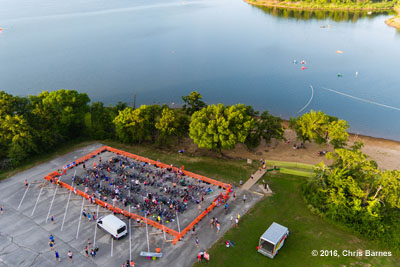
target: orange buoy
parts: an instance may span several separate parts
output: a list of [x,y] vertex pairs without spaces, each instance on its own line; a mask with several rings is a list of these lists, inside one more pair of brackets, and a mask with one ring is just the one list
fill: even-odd
[[303,70],[308,69],[306,67],[302,66],[301,69]]
[[0,26],[0,32],[3,30]]

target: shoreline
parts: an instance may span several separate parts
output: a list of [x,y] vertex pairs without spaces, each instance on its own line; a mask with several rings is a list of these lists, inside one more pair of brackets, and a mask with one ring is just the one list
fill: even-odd
[[252,1],[253,0],[242,0],[245,2],[251,5],[256,6],[261,6],[279,8],[293,9],[302,10],[320,10],[333,11],[331,10],[340,11],[387,11],[394,10],[398,11],[392,7],[360,7],[356,6],[352,7],[339,7],[332,5],[333,6],[325,5],[326,6],[320,5],[317,7],[297,4],[292,2],[288,2],[272,1],[267,0],[266,2],[260,2],[256,0]]
[[400,30],[400,7],[360,7],[356,6],[352,7],[338,7],[334,5],[319,5],[319,7],[315,7],[313,2],[311,6],[309,3],[296,4],[300,2],[287,2],[271,1],[267,0],[262,2],[255,0],[242,0],[251,5],[255,6],[259,6],[275,8],[289,9],[298,10],[321,11],[381,11],[388,11],[393,10],[397,12],[397,16],[390,18],[385,21],[386,24],[399,30]]
[[400,7],[396,7],[393,9],[397,12],[397,16],[393,17],[394,18],[390,18],[386,20],[385,19],[385,23],[389,26],[393,27],[399,30],[400,30]]
[[[322,161],[326,164],[331,164],[332,162],[324,157],[318,155],[318,151],[333,151],[333,146],[328,144],[317,144],[313,142],[305,142],[306,149],[293,149],[293,145],[302,142],[297,139],[296,133],[292,129],[288,128],[288,122],[284,120],[283,125],[285,129],[285,138],[290,142],[286,142],[273,139],[268,145],[263,140],[257,148],[249,152],[244,144],[238,144],[234,150],[225,150],[223,154],[236,159],[249,159],[258,160],[261,158],[268,160],[273,160],[295,162],[309,164],[316,164]],[[387,170],[391,170],[395,169],[400,170],[400,161],[397,160],[400,158],[400,141],[391,140],[383,138],[369,136],[351,133],[349,133],[348,147],[349,146],[353,145],[355,141],[360,141],[364,143],[364,147],[362,148],[362,152],[368,155],[370,159],[372,159],[378,163],[379,169]],[[187,147],[187,150],[194,152],[197,150],[195,145]]]

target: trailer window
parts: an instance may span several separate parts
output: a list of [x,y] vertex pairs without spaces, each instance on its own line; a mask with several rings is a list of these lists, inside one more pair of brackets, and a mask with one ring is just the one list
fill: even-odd
[[271,243],[265,240],[261,239],[260,241],[260,245],[262,249],[268,252],[272,253],[274,248],[274,244]]
[[120,229],[118,229],[117,233],[119,234],[125,231],[126,230],[126,226],[121,227]]

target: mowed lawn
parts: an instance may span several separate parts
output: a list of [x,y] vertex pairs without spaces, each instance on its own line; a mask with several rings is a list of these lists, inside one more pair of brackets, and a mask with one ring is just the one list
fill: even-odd
[[[343,250],[357,251],[358,249],[367,250],[383,251],[388,250],[372,242],[367,241],[349,232],[325,221],[321,218],[311,213],[303,200],[301,190],[301,184],[304,178],[285,174],[277,174],[266,177],[271,188],[276,193],[271,197],[263,198],[249,213],[242,217],[238,228],[234,228],[229,231],[208,251],[212,260],[206,266],[225,266],[229,267],[236,266],[386,266],[399,266],[400,258],[395,256],[389,257],[335,257],[331,256],[325,257],[318,256],[314,257],[310,254],[314,250],[337,250],[340,256]],[[290,235],[276,257],[271,259],[262,255],[256,251],[259,238],[272,222],[276,222],[289,228]],[[236,243],[235,247],[226,248],[224,241],[231,240]],[[204,265],[195,263],[195,266]]]

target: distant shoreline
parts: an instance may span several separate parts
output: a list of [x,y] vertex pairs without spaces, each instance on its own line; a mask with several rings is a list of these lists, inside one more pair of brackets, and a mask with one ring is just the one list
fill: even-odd
[[381,6],[378,4],[371,4],[363,6],[351,5],[347,6],[343,6],[332,4],[320,4],[300,2],[285,2],[270,0],[262,1],[264,0],[242,0],[251,5],[257,6],[261,6],[277,8],[281,8],[301,10],[311,10],[342,11],[388,11],[393,10],[397,12],[398,16],[388,19],[384,22],[388,25],[395,28],[400,29],[400,7],[389,7]]
[[400,7],[395,8],[394,9],[398,14],[398,16],[388,19],[385,21],[386,24],[399,30],[400,30]]

